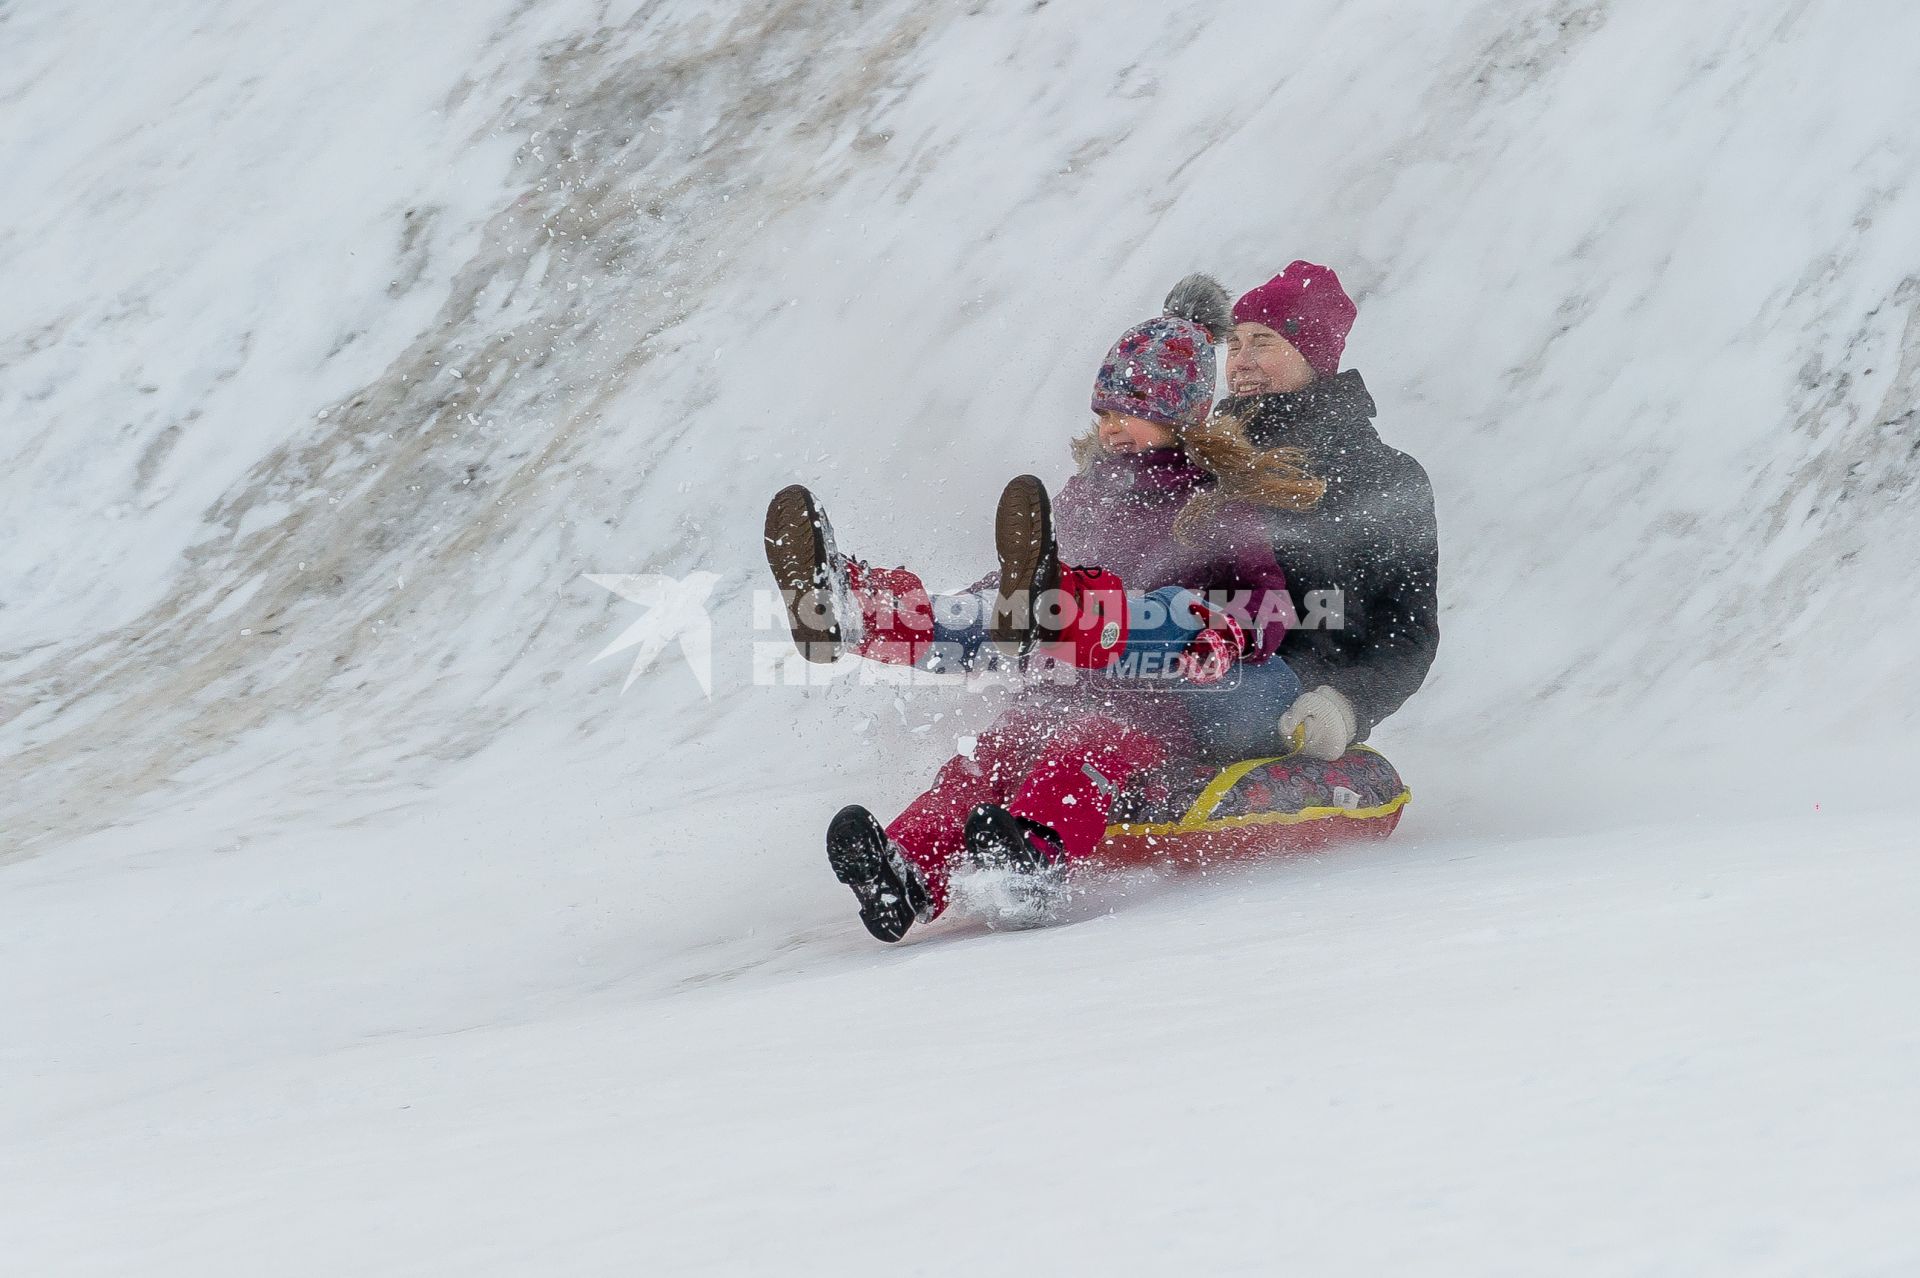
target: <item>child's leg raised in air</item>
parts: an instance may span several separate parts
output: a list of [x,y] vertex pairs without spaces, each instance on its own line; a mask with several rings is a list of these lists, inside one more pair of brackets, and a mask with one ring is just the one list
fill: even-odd
[[892,664],[921,665],[931,660],[935,642],[932,600],[918,576],[905,568],[875,567],[838,551],[830,519],[814,495],[802,485],[792,485],[778,492],[769,504],[765,524],[765,551],[797,649],[810,661],[829,664],[848,652]]

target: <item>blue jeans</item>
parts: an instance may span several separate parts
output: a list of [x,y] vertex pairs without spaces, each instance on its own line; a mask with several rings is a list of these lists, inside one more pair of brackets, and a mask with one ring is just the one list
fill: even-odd
[[[1238,662],[1220,684],[1198,685],[1182,680],[1169,680],[1168,689],[1184,709],[1195,743],[1204,754],[1217,758],[1236,759],[1282,754],[1286,748],[1278,727],[1279,720],[1304,690],[1299,677],[1276,655],[1259,662]],[[1185,648],[1195,636],[1189,605],[1200,601],[1198,595],[1184,588],[1170,585],[1143,596],[1128,596],[1129,634],[1126,653],[1160,653],[1162,661]]]
[[[1180,679],[1157,680],[1182,707],[1197,746],[1209,756],[1234,759],[1282,754],[1286,749],[1277,722],[1303,691],[1299,677],[1276,655],[1260,662],[1239,662],[1220,684],[1196,685]],[[1127,594],[1129,634],[1120,658],[1123,667],[1161,672],[1191,643],[1197,632],[1189,605],[1200,597],[1183,587],[1169,586],[1144,594]],[[943,668],[970,669],[979,658],[994,593],[933,597],[933,639]]]

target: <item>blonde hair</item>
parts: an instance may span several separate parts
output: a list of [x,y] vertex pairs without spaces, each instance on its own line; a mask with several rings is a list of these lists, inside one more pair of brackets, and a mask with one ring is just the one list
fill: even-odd
[[1077,471],[1083,473],[1087,471],[1102,457],[1108,454],[1099,441],[1099,420],[1097,415],[1093,423],[1082,433],[1069,441],[1069,446]]
[[[1328,482],[1312,473],[1309,454],[1298,448],[1257,448],[1248,440],[1243,423],[1232,414],[1217,412],[1199,425],[1172,428],[1178,442],[1189,458],[1216,478],[1216,484],[1193,494],[1173,523],[1174,538],[1189,546],[1199,546],[1224,505],[1237,501],[1256,506],[1298,512],[1315,510],[1327,492]],[[1098,422],[1068,444],[1078,467],[1083,473],[1107,453],[1098,440]]]

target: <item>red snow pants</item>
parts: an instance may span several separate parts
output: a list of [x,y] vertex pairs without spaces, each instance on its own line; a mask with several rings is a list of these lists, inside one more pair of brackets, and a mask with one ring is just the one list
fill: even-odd
[[1153,735],[1097,712],[1015,706],[978,737],[972,756],[956,755],[940,768],[933,785],[895,819],[886,831],[923,873],[936,915],[947,907],[951,870],[963,849],[962,830],[967,815],[976,804],[992,803],[1049,826],[1059,834],[1069,863],[1087,857],[1102,840],[1114,798],[1132,776],[1163,763],[1167,747]]

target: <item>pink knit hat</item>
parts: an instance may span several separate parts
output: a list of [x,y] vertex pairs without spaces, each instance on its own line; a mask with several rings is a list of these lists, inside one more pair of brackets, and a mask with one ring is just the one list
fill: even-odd
[[1334,270],[1303,261],[1295,261],[1281,275],[1243,295],[1233,309],[1234,323],[1257,322],[1281,334],[1300,351],[1317,374],[1324,377],[1337,373],[1345,344],[1357,314],[1357,307],[1345,292]]

